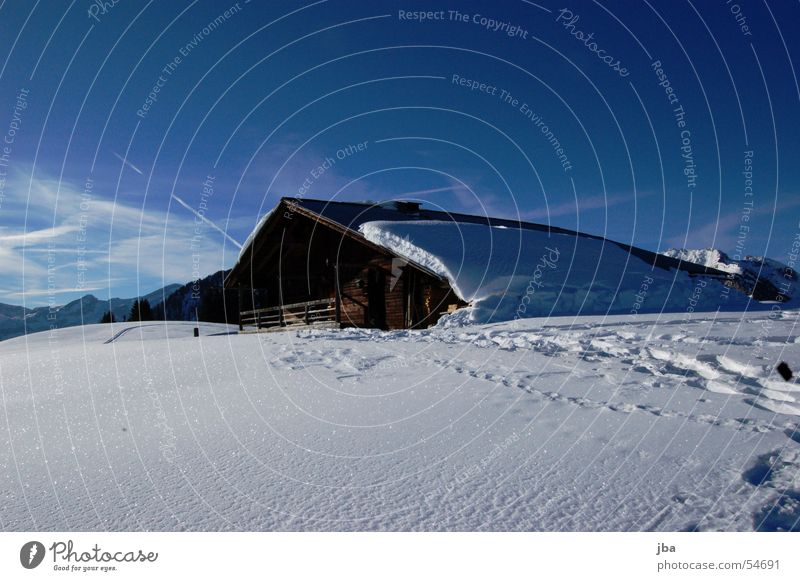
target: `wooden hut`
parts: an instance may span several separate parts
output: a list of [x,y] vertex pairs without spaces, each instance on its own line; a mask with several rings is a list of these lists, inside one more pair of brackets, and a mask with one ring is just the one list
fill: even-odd
[[322,325],[340,327],[364,327],[384,329],[424,328],[434,324],[443,313],[466,304],[453,293],[447,280],[430,270],[369,241],[358,232],[358,225],[367,221],[413,216],[419,209],[418,204],[399,202],[380,205],[283,198],[257,228],[243,249],[238,261],[225,280],[226,289],[239,289],[240,328],[266,329],[297,325]]

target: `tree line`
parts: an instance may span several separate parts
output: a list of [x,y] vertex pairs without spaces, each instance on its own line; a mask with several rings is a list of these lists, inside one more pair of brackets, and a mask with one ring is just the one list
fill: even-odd
[[[123,317],[123,322],[163,320],[163,310],[157,309],[153,309],[147,299],[138,299],[133,302],[127,316]],[[102,324],[119,322],[111,310],[105,312],[99,322]]]
[[[168,320],[177,321],[197,321],[238,324],[239,305],[236,291],[224,289],[223,283],[227,271],[219,271],[207,277],[180,287],[164,300],[152,307],[147,299],[141,298],[134,301],[127,315],[123,318],[123,322]],[[120,322],[110,310],[103,315],[100,323]]]

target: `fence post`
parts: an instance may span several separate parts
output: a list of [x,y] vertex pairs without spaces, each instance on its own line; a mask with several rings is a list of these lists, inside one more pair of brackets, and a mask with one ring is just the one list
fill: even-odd
[[244,290],[241,283],[237,283],[237,290],[238,288],[237,297],[237,308],[239,315],[239,330],[243,331],[242,311],[243,309],[243,296]]
[[305,313],[304,318],[306,326],[307,324],[308,326],[310,322],[309,315],[309,306],[307,303],[305,306]]
[[335,321],[337,325],[341,326],[341,301],[340,290],[339,269],[339,265],[335,263],[334,267],[335,277]]

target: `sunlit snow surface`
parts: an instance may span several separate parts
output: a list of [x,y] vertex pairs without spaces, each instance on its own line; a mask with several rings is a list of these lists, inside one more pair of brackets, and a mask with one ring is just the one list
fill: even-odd
[[781,359],[800,368],[796,310],[777,313],[661,316],[530,319],[513,323],[420,331],[310,330],[233,336],[225,326],[205,324],[196,340],[188,323],[94,325],[32,335],[0,343],[0,526],[5,530],[732,530],[799,528],[800,508],[800,383],[784,381],[773,369]]

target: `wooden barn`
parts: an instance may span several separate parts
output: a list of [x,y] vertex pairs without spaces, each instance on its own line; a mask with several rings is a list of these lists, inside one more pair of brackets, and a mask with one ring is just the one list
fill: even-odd
[[226,289],[238,289],[240,309],[240,328],[265,329],[297,325],[322,325],[340,327],[364,327],[384,329],[424,328],[434,324],[443,313],[465,305],[452,291],[447,280],[426,268],[398,256],[390,251],[367,240],[358,232],[358,224],[373,220],[411,218],[419,214],[419,205],[409,202],[393,202],[380,205],[283,198],[257,228],[244,247],[237,263],[224,281]]
[[[336,327],[364,327],[384,329],[409,329],[431,327],[443,314],[467,305],[453,291],[448,281],[436,273],[366,239],[359,231],[359,225],[374,221],[433,220],[548,231],[596,239],[600,237],[540,224],[423,209],[418,203],[405,201],[374,203],[337,202],[299,198],[282,198],[279,203],[258,225],[245,244],[237,262],[225,280],[225,289],[238,289],[240,328],[266,330],[298,325],[322,325]],[[655,267],[680,269],[693,274],[725,276],[722,272],[608,240]]]

